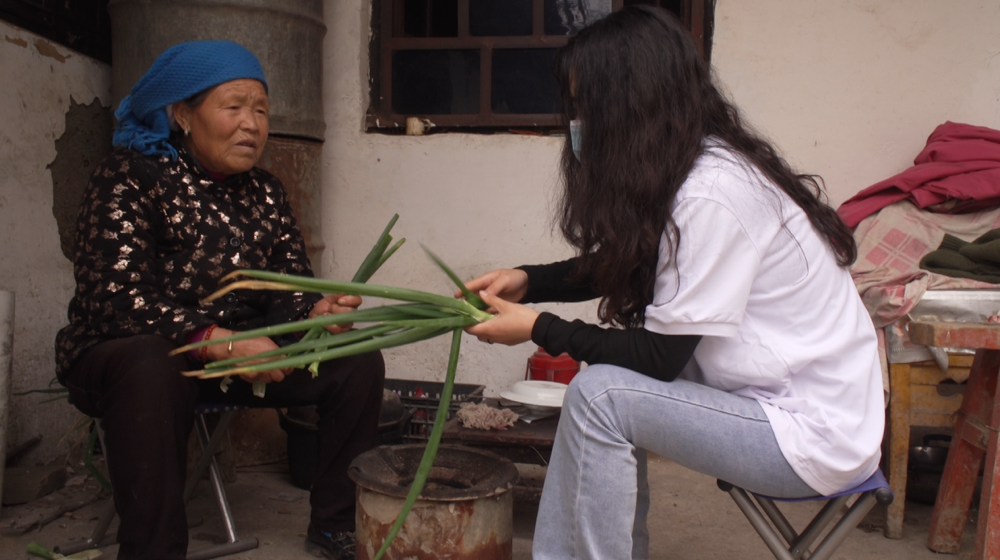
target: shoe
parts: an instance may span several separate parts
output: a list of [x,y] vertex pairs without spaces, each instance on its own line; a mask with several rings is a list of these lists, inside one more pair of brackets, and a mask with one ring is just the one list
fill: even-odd
[[316,557],[323,557],[334,560],[355,560],[355,534],[351,532],[340,532],[328,534],[317,529],[310,523],[307,532],[306,546],[308,551]]

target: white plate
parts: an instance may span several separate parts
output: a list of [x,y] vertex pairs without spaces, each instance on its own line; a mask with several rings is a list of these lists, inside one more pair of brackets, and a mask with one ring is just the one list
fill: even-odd
[[553,409],[561,407],[567,386],[561,383],[536,380],[529,380],[516,382],[510,390],[501,392],[500,397],[507,400],[517,402],[536,409],[549,408]]

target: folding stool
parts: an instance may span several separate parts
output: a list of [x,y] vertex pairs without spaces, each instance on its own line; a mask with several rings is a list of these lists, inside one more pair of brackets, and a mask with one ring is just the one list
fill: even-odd
[[[877,502],[887,506],[893,501],[893,494],[881,470],[877,470],[869,479],[856,487],[834,495],[800,499],[780,499],[753,494],[722,480],[717,481],[719,488],[730,495],[778,560],[828,560],[852,530],[856,527]],[[795,502],[827,499],[826,504],[814,517],[802,533],[797,533],[775,504],[774,501]],[[814,549],[809,549],[831,524],[831,529]],[[846,504],[851,497],[856,495],[858,499],[844,512]]]
[[[190,500],[199,481],[207,468],[214,492],[216,504],[221,515],[226,532],[227,542],[187,553],[186,560],[208,560],[257,548],[259,543],[257,538],[249,538],[239,539],[236,534],[232,515],[225,493],[219,468],[214,455],[226,435],[226,431],[236,411],[248,408],[243,406],[214,403],[197,403],[195,407],[196,418],[195,429],[202,447],[202,453],[192,473],[186,481],[184,496],[185,504]],[[65,555],[69,555],[79,551],[111,545],[116,542],[114,535],[106,534],[116,514],[113,498],[101,516],[91,536],[86,540],[55,547],[55,552]],[[210,433],[204,416],[211,413],[223,414],[214,430]],[[103,449],[104,445],[103,430],[97,422],[98,433]]]

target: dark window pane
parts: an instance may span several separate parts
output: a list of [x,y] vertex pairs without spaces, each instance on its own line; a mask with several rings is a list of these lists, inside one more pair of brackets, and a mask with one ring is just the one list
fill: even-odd
[[478,50],[404,50],[393,53],[392,68],[392,100],[393,110],[396,114],[409,115],[457,114],[474,114],[479,112],[480,55]]
[[612,0],[544,0],[544,30],[546,35],[572,35],[589,25],[610,14],[612,10]]
[[474,36],[525,36],[533,34],[532,0],[469,0],[470,34]]
[[679,16],[682,11],[682,0],[624,0],[623,5],[626,7],[631,5],[642,4],[658,6],[668,10]]
[[111,63],[111,26],[107,8],[108,0],[59,0],[0,0],[0,19],[54,41],[104,62]]
[[493,51],[492,68],[493,72],[492,91],[492,111],[497,114],[535,114],[559,112],[559,89],[553,73],[555,49],[499,49]]
[[457,0],[397,0],[403,3],[403,28],[404,36],[411,37],[457,37]]

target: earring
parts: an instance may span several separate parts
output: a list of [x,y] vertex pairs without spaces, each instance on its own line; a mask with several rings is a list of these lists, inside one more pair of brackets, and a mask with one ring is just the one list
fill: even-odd
[[190,136],[190,130],[188,129],[184,129],[184,136]]

